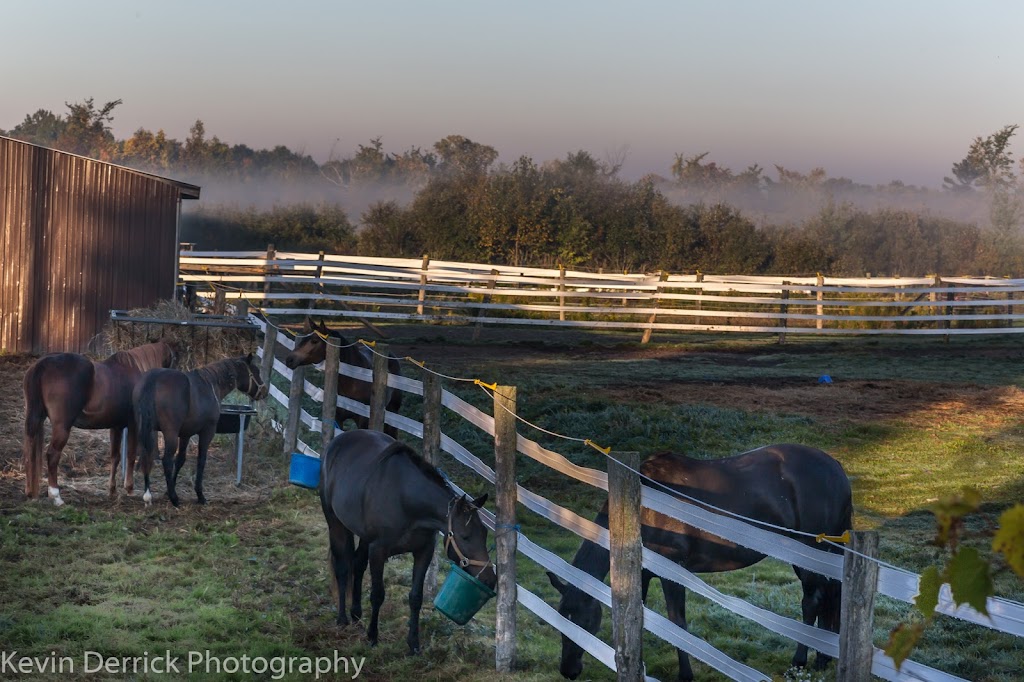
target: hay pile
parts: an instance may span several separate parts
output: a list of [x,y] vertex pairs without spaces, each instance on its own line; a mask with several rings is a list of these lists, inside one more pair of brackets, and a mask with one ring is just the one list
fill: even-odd
[[159,339],[166,339],[176,344],[178,352],[178,368],[187,371],[229,357],[255,352],[259,343],[258,330],[181,324],[185,322],[229,323],[236,324],[246,320],[239,318],[194,313],[177,301],[163,299],[150,307],[133,309],[127,312],[127,317],[159,320],[159,322],[139,322],[111,319],[104,328],[101,337],[107,354],[132,348]]

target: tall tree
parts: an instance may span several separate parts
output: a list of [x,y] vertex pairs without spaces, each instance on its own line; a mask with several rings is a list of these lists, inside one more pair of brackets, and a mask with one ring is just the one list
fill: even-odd
[[944,187],[952,191],[969,191],[977,187],[989,188],[993,189],[1010,186],[1014,180],[1012,155],[1009,150],[1010,141],[1019,126],[1015,124],[1005,126],[997,132],[984,138],[979,136],[974,139],[965,158],[953,165],[952,169],[953,177],[944,177]]
[[10,137],[49,147],[54,147],[66,128],[66,122],[63,118],[47,110],[39,109],[34,113],[26,116],[23,121],[7,133]]
[[97,110],[92,97],[78,103],[65,103],[68,108],[65,127],[55,145],[63,150],[108,161],[113,159],[116,153],[117,145],[110,126],[113,119],[112,111],[123,102],[119,99],[108,102]]

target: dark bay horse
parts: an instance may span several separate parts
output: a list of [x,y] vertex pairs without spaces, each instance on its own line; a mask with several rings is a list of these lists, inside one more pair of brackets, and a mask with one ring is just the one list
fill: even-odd
[[222,399],[236,388],[255,400],[265,399],[269,389],[261,380],[258,367],[252,361],[252,353],[246,356],[224,359],[188,372],[169,369],[158,369],[147,372],[137,384],[133,396],[137,432],[143,455],[142,461],[145,485],[144,499],[147,505],[152,501],[150,476],[156,448],[155,430],[163,434],[165,449],[162,461],[167,487],[167,495],[174,506],[180,505],[175,489],[177,477],[185,461],[190,436],[198,435],[198,451],[195,486],[198,502],[205,505],[202,483],[208,448],[215,434]]
[[[369,369],[373,367],[373,352],[362,344],[351,345],[337,330],[331,330],[321,321],[314,323],[307,316],[306,323],[307,334],[296,339],[294,349],[285,359],[285,365],[291,369],[304,365],[315,365],[325,360],[328,340],[343,347],[339,348],[340,362]],[[339,372],[338,383],[338,395],[369,405],[371,392],[371,383],[353,378]],[[343,425],[346,419],[352,419],[358,428],[367,429],[369,422],[368,418],[337,406],[336,411],[336,421],[339,428]],[[386,403],[386,410],[397,414],[402,402],[402,391],[389,388]],[[388,361],[388,370],[390,374],[401,375],[399,359],[392,356]],[[393,437],[397,437],[397,430],[390,426],[385,426],[384,431]]]
[[[685,494],[734,513],[798,531],[839,535],[852,527],[852,503],[850,483],[840,464],[825,452],[803,445],[779,444],[716,460],[700,460],[668,453],[651,456],[641,465],[642,474]],[[641,520],[643,544],[693,572],[720,572],[744,568],[764,559],[763,555],[643,507]],[[835,632],[839,630],[841,583],[804,569],[793,566],[803,590],[802,607],[803,622]],[[598,630],[602,616],[601,605],[593,598],[549,572],[550,583],[561,593],[559,612],[593,634]],[[602,580],[610,571],[609,551],[589,541],[584,541],[574,557],[573,565]],[[686,629],[684,587],[665,579],[661,580],[670,621]],[[582,648],[564,636],[560,672],[571,680],[582,673]],[[678,650],[679,680],[694,679],[687,653]],[[807,664],[808,647],[800,643],[791,662],[801,668]],[[607,502],[594,521],[608,528]],[[653,574],[643,571],[642,590],[645,598]],[[831,658],[818,653],[815,667],[824,668]],[[799,541],[814,545],[814,538],[795,536]]]
[[[367,635],[372,645],[377,644],[379,611],[385,597],[383,570],[387,558],[400,554],[413,553],[413,570],[409,598],[410,616],[407,642],[411,652],[419,652],[419,614],[422,603],[424,577],[433,556],[437,533],[444,531],[447,556],[493,589],[497,578],[486,548],[487,530],[477,513],[487,496],[472,500],[453,492],[441,475],[408,446],[383,433],[369,430],[355,430],[341,433],[331,442],[321,463],[319,494],[329,533],[332,582],[338,593],[338,625],[347,625],[345,586],[352,577],[351,617],[355,620],[361,619],[361,577],[368,561],[371,577],[371,617]],[[356,551],[354,535],[361,541]]]
[[25,426],[23,456],[26,479],[25,491],[29,498],[38,497],[44,421],[50,418],[52,434],[46,453],[48,472],[48,494],[58,506],[63,504],[58,486],[58,465],[73,426],[84,429],[109,429],[111,452],[109,495],[115,494],[123,429],[128,428],[128,452],[125,486],[130,493],[136,452],[136,432],[132,408],[132,390],[145,371],[156,368],[172,366],[177,358],[172,344],[161,340],[140,346],[127,351],[119,351],[102,361],[96,361],[76,353],[58,353],[45,355],[33,364],[26,373],[23,382],[25,405]]

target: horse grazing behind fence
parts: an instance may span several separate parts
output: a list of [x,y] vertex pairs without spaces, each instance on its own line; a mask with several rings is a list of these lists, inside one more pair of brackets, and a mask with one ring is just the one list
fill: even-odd
[[[362,344],[351,345],[338,331],[329,329],[322,321],[315,323],[306,317],[306,334],[296,339],[294,349],[285,359],[286,366],[293,369],[299,366],[317,364],[325,360],[328,342],[339,346],[339,358],[341,363],[369,369],[373,369],[373,352]],[[372,384],[346,375],[339,371],[338,382],[338,395],[369,405]],[[336,407],[335,417],[339,429],[347,419],[352,419],[358,428],[365,429],[369,426],[369,418],[341,407]],[[389,388],[386,403],[386,410],[395,413],[399,410],[402,400],[402,391]],[[391,355],[388,359],[388,370],[390,374],[401,375],[399,360]],[[397,430],[391,426],[385,426],[384,431],[393,437],[397,437]]]
[[[387,558],[400,554],[413,553],[413,569],[409,599],[410,615],[407,643],[412,653],[419,652],[419,614],[422,603],[424,577],[433,556],[437,532],[446,533],[446,551],[450,559],[493,589],[497,577],[486,548],[487,530],[477,513],[487,496],[472,500],[453,492],[438,471],[404,444],[381,432],[366,430],[355,430],[340,434],[329,445],[321,463],[319,494],[329,533],[332,581],[338,593],[338,625],[348,624],[345,589],[351,576],[352,584],[351,615],[354,621],[361,618],[361,578],[368,562],[371,576],[371,617],[367,635],[372,645],[377,644],[379,611],[385,597],[383,570]],[[360,540],[357,552],[354,535]]]
[[30,499],[38,496],[42,454],[43,426],[47,416],[51,424],[51,437],[46,452],[48,472],[48,495],[57,506],[63,504],[58,485],[58,464],[69,437],[72,426],[85,429],[109,429],[111,458],[108,491],[111,497],[115,494],[123,428],[128,428],[128,453],[124,487],[130,492],[136,453],[136,432],[132,408],[132,392],[136,383],[147,370],[172,366],[177,358],[174,347],[166,341],[160,340],[125,351],[119,351],[102,361],[95,361],[76,353],[58,353],[46,355],[34,363],[26,372],[23,382],[25,405],[25,424],[23,456],[26,479],[25,492]]
[[[840,535],[852,525],[852,503],[850,482],[840,464],[825,452],[799,444],[770,445],[724,459],[702,460],[666,453],[651,456],[642,465],[640,473],[684,494],[733,513],[804,533]],[[693,572],[720,572],[744,568],[760,561],[764,555],[643,507],[641,519],[643,544]],[[842,583],[794,565],[803,590],[802,607],[803,622],[838,633]],[[592,597],[549,572],[550,583],[561,593],[559,612],[593,634],[601,623],[601,605]],[[610,571],[609,551],[592,542],[584,541],[574,557],[573,565],[602,580]],[[662,584],[669,620],[686,629],[685,588],[664,578]],[[571,680],[582,672],[582,648],[564,636],[560,672]],[[678,649],[679,680],[694,679],[687,654]],[[799,643],[791,665],[801,667],[807,664],[808,646]],[[608,528],[607,502],[594,521]],[[653,574],[643,570],[642,591],[645,598]],[[831,658],[818,653],[815,667],[824,668]],[[814,538],[794,536],[803,543],[814,544]]]
[[147,505],[152,501],[150,476],[156,448],[155,430],[163,434],[165,449],[162,461],[169,500],[177,507],[179,502],[176,492],[176,479],[184,463],[190,437],[197,434],[198,446],[195,486],[198,502],[202,505],[207,501],[203,493],[203,475],[209,446],[216,432],[221,400],[235,388],[257,400],[265,398],[269,389],[261,380],[258,367],[254,365],[250,355],[221,360],[188,372],[166,369],[151,370],[144,375],[136,387],[133,396],[136,426],[141,447],[145,488],[144,499]]

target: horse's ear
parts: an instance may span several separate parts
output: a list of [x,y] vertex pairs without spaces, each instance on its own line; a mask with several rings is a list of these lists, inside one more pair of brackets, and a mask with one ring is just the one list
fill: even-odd
[[304,322],[304,333],[310,333],[314,330],[314,326],[311,319],[309,315],[306,315]]
[[248,353],[245,359],[246,364],[251,364],[253,359],[253,353],[251,352],[249,353]]
[[477,498],[472,500],[473,505],[478,508],[482,508],[486,502],[488,498],[488,494],[486,493],[481,496]]
[[559,593],[564,595],[565,592],[568,587],[568,585],[562,581],[559,577],[552,572],[548,571],[546,573],[551,584]]
[[318,320],[319,325],[318,329],[325,335],[328,335],[329,331],[324,321],[322,320]]

